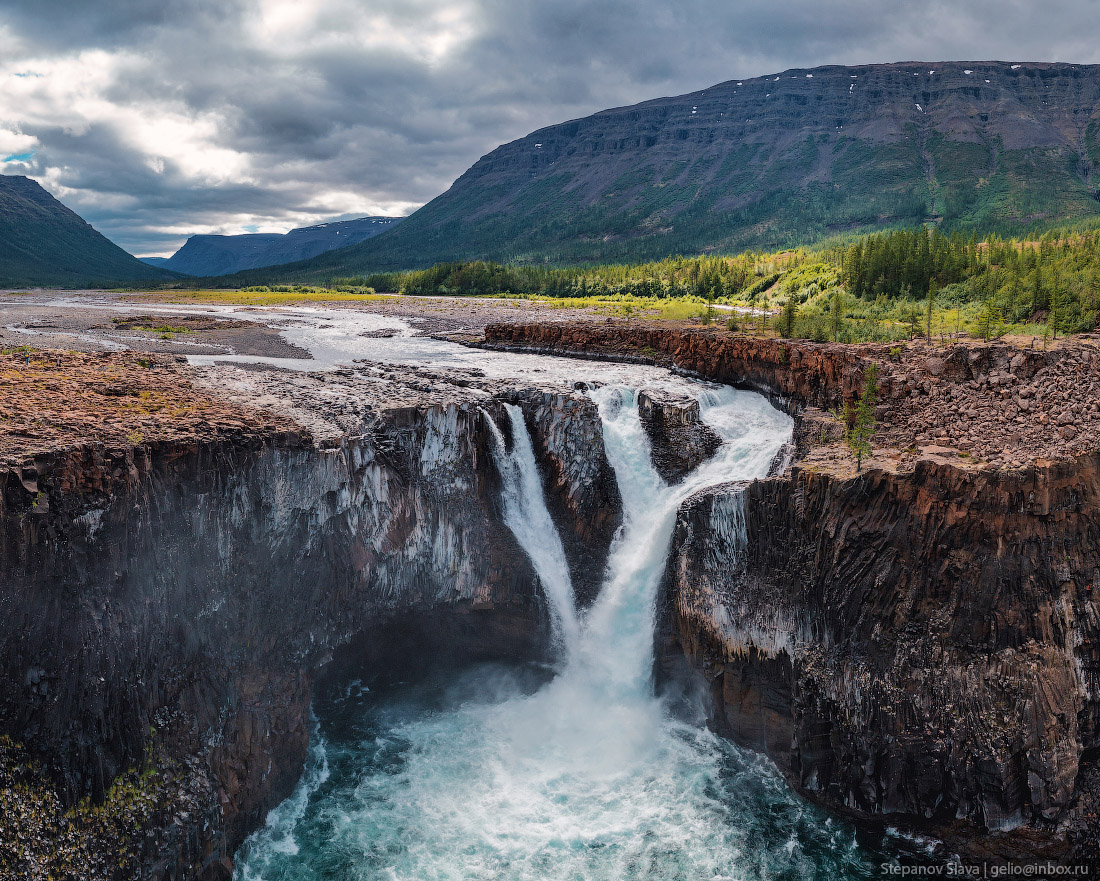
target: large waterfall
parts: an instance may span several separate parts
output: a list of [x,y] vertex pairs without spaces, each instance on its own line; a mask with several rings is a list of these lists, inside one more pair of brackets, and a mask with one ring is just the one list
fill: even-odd
[[509,408],[512,450],[497,436],[495,456],[502,478],[505,521],[531,560],[552,607],[563,660],[552,680],[533,680],[521,671],[483,668],[434,688],[416,687],[386,699],[337,701],[323,717],[300,789],[245,846],[238,871],[240,879],[398,879],[434,881],[477,879],[689,879],[871,877],[871,867],[852,830],[797,800],[767,761],[732,746],[655,695],[651,679],[656,594],[666,562],[678,506],[689,494],[709,485],[761,476],[789,435],[790,421],[756,394],[699,386],[701,414],[724,441],[716,456],[676,486],[665,485],[653,467],[633,388],[607,386],[592,392],[603,422],[604,442],[624,503],[624,524],[613,544],[599,597],[583,618],[576,612],[562,545],[547,512],[527,430],[518,408]]

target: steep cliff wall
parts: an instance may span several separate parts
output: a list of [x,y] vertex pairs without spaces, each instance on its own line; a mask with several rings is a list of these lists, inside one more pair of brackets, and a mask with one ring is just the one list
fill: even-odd
[[[1082,760],[1100,743],[1100,569],[1100,455],[1078,461],[1013,472],[968,471],[925,460],[907,476],[876,471],[847,479],[794,467],[788,475],[695,497],[680,514],[669,597],[676,632],[684,649],[708,674],[724,728],[740,742],[770,754],[802,790],[835,807],[866,815],[896,815],[946,832],[961,819],[993,832],[1029,825],[1050,834],[1038,849],[1096,853],[1095,791],[1078,785],[1087,769]],[[1009,854],[1032,848],[1008,837],[985,845]]]
[[[210,416],[227,433],[201,439],[157,439],[112,447],[85,444],[10,462],[0,477],[0,672],[0,786],[9,809],[0,821],[0,869],[22,876],[48,870],[98,877],[226,877],[237,845],[295,785],[305,756],[312,680],[334,651],[347,644],[382,643],[391,620],[416,620],[422,653],[458,658],[539,656],[547,650],[547,616],[534,572],[500,519],[484,411],[500,414],[494,398],[458,388],[410,398],[409,387],[351,376],[299,379],[293,400],[298,407],[364,408],[347,416],[359,428],[319,440],[283,419],[242,421],[231,405]],[[582,426],[587,413],[564,391],[556,396],[527,395],[540,446],[561,465],[557,473],[563,512],[585,512],[594,503],[582,495],[603,467],[598,422]],[[587,438],[584,448],[561,447],[575,432]],[[162,369],[155,383],[187,381]],[[58,822],[36,826],[36,817],[51,811]]]
[[486,325],[483,342],[489,347],[510,348],[581,357],[612,357],[676,367],[718,381],[758,391],[779,402],[788,401],[798,406],[832,407],[859,393],[865,361],[857,348],[843,345],[820,345],[751,338],[693,327],[673,326],[657,322],[609,321],[601,324],[592,322]]

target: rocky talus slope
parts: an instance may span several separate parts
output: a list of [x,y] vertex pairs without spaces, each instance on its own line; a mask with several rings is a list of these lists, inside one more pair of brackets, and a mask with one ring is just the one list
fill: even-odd
[[[500,517],[485,414],[500,419],[503,398],[518,400],[542,452],[564,530],[584,535],[589,565],[601,566],[618,510],[603,477],[607,468],[594,407],[573,389],[505,388],[468,379],[365,368],[326,374],[297,374],[224,368],[191,370],[158,356],[38,354],[0,357],[0,643],[0,877],[228,878],[235,848],[297,781],[307,747],[311,685],[330,658],[349,654],[409,670],[419,662],[544,656],[549,628],[537,578]],[[598,509],[604,526],[578,519]]]
[[[1100,359],[1095,339],[1078,339],[1052,351],[1022,350],[1006,345],[852,347],[742,338],[705,329],[627,324],[491,325],[485,335],[490,345],[651,360],[765,391],[797,416],[797,460],[783,475],[696,494],[680,512],[665,594],[666,630],[710,681],[720,725],[740,742],[768,753],[804,793],[855,817],[924,827],[965,853],[1009,860],[1040,854],[1061,860],[1097,860],[1100,772],[1100,416],[1096,406]],[[841,425],[824,410],[858,394],[867,367],[878,366],[881,393],[874,456],[861,473],[841,445]]]

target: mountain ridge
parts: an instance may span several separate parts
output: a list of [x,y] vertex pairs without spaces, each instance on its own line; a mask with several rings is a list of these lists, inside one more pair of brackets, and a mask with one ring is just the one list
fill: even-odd
[[404,218],[399,217],[368,216],[346,221],[336,221],[292,229],[284,234],[194,235],[171,257],[155,264],[183,274],[195,276],[215,276],[307,259],[337,248],[355,244],[380,234]]
[[141,262],[105,237],[31,178],[20,175],[0,175],[0,285],[10,287],[40,286],[57,287],[94,287],[175,279],[176,274]]
[[1100,166],[1100,66],[1045,62],[923,62],[799,68],[755,78],[733,79],[684,95],[656,98],[547,126],[498,147],[478,160],[445,192],[377,239],[266,273],[268,278],[316,279],[424,266],[447,260],[488,259],[512,262],[605,262],[659,258],[672,254],[782,248],[840,234],[924,223],[1007,234],[1045,225],[1100,219],[1095,169]]

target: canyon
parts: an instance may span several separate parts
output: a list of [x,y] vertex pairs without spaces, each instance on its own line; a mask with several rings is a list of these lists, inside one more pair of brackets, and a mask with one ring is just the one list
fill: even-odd
[[[1090,340],[1045,353],[1000,346],[892,350],[750,339],[702,328],[627,322],[489,324],[481,346],[577,358],[576,378],[504,379],[487,370],[361,362],[306,373],[227,363],[187,365],[165,355],[41,353],[1,356],[0,605],[8,622],[0,639],[0,783],[3,871],[33,877],[74,871],[90,877],[228,878],[238,846],[296,786],[310,745],[310,700],[322,679],[499,659],[552,661],[552,617],[531,562],[504,523],[490,421],[507,434],[506,404],[521,410],[581,608],[592,604],[624,511],[588,379],[596,357],[620,361],[609,383],[633,372],[656,470],[673,484],[715,451],[695,401],[662,384],[656,366],[760,392],[796,419],[792,443],[767,477],[707,487],[679,506],[659,601],[658,668],[669,670],[682,658],[701,674],[713,699],[711,723],[739,743],[766,753],[800,793],[861,822],[902,825],[994,859],[1096,859],[1098,736],[1100,480],[1095,408],[1058,404],[1071,429],[1046,443],[1017,405],[1020,389],[1058,379],[1066,395],[1095,381],[1098,359]],[[881,369],[880,429],[871,461],[858,473],[829,411],[858,395],[871,362]],[[954,425],[919,418],[955,409]]]

